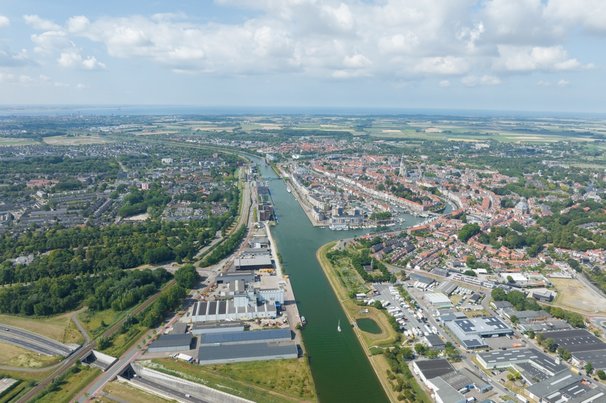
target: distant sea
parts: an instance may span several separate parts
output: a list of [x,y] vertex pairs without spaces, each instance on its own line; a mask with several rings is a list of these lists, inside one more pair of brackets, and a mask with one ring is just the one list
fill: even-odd
[[0,105],[0,116],[49,116],[58,115],[62,116],[75,115],[131,116],[142,115],[294,115],[389,116],[411,116],[420,115],[438,117],[506,117],[529,118],[606,118],[606,113],[553,112],[545,111],[521,111],[434,109],[427,108],[355,107],[289,107],[279,106],[275,107],[221,106],[212,107],[206,106],[152,105],[32,105]]

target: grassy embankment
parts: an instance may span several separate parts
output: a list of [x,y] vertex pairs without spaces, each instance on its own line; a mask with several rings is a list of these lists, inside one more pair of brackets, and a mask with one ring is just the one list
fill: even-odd
[[82,336],[71,319],[73,312],[47,317],[31,317],[8,315],[0,314],[0,323],[21,328],[53,339],[63,343],[75,343],[79,344],[83,342]]
[[[322,268],[346,314],[350,323],[354,323],[358,319],[366,318],[371,319],[379,326],[381,332],[371,333],[362,331],[358,326],[354,326],[354,331],[364,350],[370,362],[390,401],[394,402],[398,401],[398,395],[388,378],[388,373],[391,369],[389,362],[381,352],[398,342],[400,337],[390,324],[386,312],[380,310],[373,307],[363,307],[359,305],[349,296],[353,293],[357,293],[365,288],[369,288],[353,267],[345,260],[339,261],[338,267],[333,266],[326,256],[336,242],[331,242],[321,247],[317,252],[317,258]],[[431,401],[423,390],[418,384],[414,383],[413,388],[420,401]]]
[[101,370],[86,366],[76,366],[55,381],[40,395],[33,401],[43,403],[68,403],[80,391],[94,380],[101,372]]
[[0,365],[25,368],[43,368],[57,363],[61,360],[61,356],[50,356],[33,352],[9,343],[0,342]]
[[272,402],[317,401],[311,371],[305,358],[283,360],[261,361],[214,365],[198,365],[167,358],[168,359],[154,359],[148,365],[154,369],[192,381],[231,394],[255,401]]

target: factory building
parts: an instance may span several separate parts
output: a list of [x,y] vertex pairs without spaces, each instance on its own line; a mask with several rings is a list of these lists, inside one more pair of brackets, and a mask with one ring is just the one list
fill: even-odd
[[190,334],[170,334],[166,335],[162,335],[149,346],[148,352],[152,353],[169,352],[177,352],[192,349],[193,336]]

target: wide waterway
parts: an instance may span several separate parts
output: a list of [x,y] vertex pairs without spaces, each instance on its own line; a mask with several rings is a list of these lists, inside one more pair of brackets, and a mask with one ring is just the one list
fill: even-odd
[[[261,175],[268,180],[278,218],[278,224],[272,232],[276,241],[286,272],[290,277],[300,313],[307,318],[308,323],[302,333],[319,400],[323,402],[384,402],[388,400],[364,352],[316,258],[316,252],[324,244],[331,241],[368,233],[368,230],[350,231],[333,231],[312,226],[303,210],[293,196],[286,191],[286,185],[262,160],[255,158]],[[421,222],[421,218],[406,215],[406,226],[411,226]],[[337,324],[340,319],[342,332],[337,332]]]

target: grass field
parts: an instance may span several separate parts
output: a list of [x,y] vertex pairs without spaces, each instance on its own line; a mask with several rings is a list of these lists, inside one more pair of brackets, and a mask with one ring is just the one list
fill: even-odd
[[78,317],[81,323],[92,336],[95,337],[99,335],[113,323],[121,317],[125,312],[116,312],[111,309],[93,312],[87,310],[83,312],[79,313]]
[[106,144],[112,141],[103,137],[92,135],[80,135],[78,136],[58,136],[44,137],[43,139],[44,143],[51,145],[63,145],[68,146],[81,145],[102,144]]
[[550,280],[556,288],[558,295],[553,305],[576,312],[588,314],[606,313],[606,299],[594,290],[586,286],[580,281],[576,279],[569,279],[551,278]]
[[5,146],[21,146],[38,144],[38,142],[32,139],[26,138],[12,138],[0,137],[0,147]]
[[28,368],[40,368],[52,365],[60,361],[62,357],[56,356],[48,356],[36,353],[20,347],[8,343],[0,342],[0,365]]
[[275,402],[316,401],[315,390],[310,369],[304,357],[298,359],[263,361],[216,365],[197,365],[171,359],[161,359],[153,360],[150,366],[158,370],[182,377],[191,381],[201,383],[213,388],[248,399],[260,402]]
[[43,403],[67,403],[80,391],[102,372],[98,369],[85,366],[81,366],[79,372],[75,373],[69,372],[67,377],[49,392],[33,401]]
[[0,324],[5,324],[21,328],[50,338],[65,343],[75,343],[80,344],[83,340],[82,336],[71,319],[72,312],[48,317],[27,317],[8,315],[0,315]]
[[112,381],[106,385],[103,391],[106,395],[99,400],[102,402],[116,402],[120,403],[124,402],[135,403],[160,403],[169,402],[171,401],[149,393],[125,383],[117,381]]

